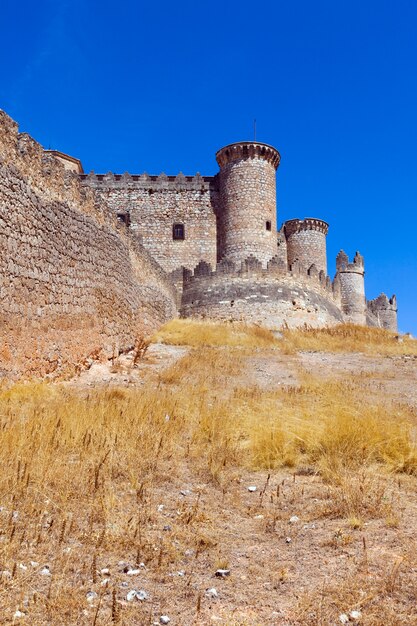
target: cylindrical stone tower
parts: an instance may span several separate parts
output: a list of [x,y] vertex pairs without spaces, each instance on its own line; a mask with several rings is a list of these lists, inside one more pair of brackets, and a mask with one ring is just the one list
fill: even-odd
[[255,256],[266,267],[267,262],[276,254],[277,248],[276,183],[276,173],[280,160],[280,155],[276,149],[266,144],[254,142],[239,142],[227,146],[216,152],[216,158],[220,168],[219,179],[218,241],[218,260],[226,259],[238,264],[250,255]]
[[329,227],[327,223],[321,220],[313,218],[307,218],[303,220],[293,219],[285,222],[284,229],[287,241],[287,248],[288,262],[290,266],[297,260],[308,270],[314,264],[319,272],[323,270],[327,276],[326,236],[328,232]]
[[336,268],[340,280],[341,302],[342,308],[347,320],[353,323],[361,325],[366,325],[366,304],[364,282],[364,263],[363,258],[357,251],[352,264],[346,255],[343,251],[340,251],[336,259]]

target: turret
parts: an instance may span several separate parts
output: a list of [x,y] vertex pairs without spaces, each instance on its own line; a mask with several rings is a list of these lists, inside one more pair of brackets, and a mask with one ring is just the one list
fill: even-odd
[[366,325],[366,305],[364,283],[364,261],[362,256],[357,251],[354,258],[353,263],[349,263],[349,258],[343,250],[337,255],[336,262],[338,281],[340,285],[341,303],[343,312],[346,316],[347,321],[362,325]]
[[241,142],[225,146],[215,154],[220,168],[219,177],[218,242],[218,259],[232,261],[238,265],[251,254],[261,261],[264,267],[277,251],[276,181],[276,173],[280,160],[280,155],[276,149],[266,144],[254,142]]
[[392,331],[397,332],[397,300],[395,294],[389,300],[386,295],[382,293],[375,300],[368,301],[367,306],[369,310],[373,315],[378,326]]
[[327,223],[321,220],[313,218],[307,218],[303,220],[293,219],[285,222],[284,229],[287,241],[287,248],[288,262],[290,267],[297,259],[301,265],[308,269],[314,264],[319,272],[324,271],[327,275],[326,238],[329,227]]

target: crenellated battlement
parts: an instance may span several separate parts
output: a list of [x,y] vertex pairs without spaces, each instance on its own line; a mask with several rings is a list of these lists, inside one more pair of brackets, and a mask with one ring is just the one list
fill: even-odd
[[216,158],[218,165],[222,168],[228,164],[237,161],[252,159],[262,159],[273,165],[276,171],[278,167],[281,159],[279,152],[273,147],[267,144],[256,142],[235,142],[237,143],[230,144],[220,149],[216,154]]
[[182,277],[185,291],[190,284],[202,281],[206,282],[237,278],[258,279],[269,279],[279,281],[283,279],[290,281],[304,282],[308,288],[319,289],[333,299],[338,300],[338,293],[335,294],[332,281],[323,270],[319,271],[314,263],[308,268],[297,261],[290,266],[282,261],[281,257],[277,255],[268,262],[267,269],[263,267],[261,261],[253,255],[249,255],[238,265],[227,259],[218,262],[214,270],[211,264],[201,260],[193,271],[183,268],[178,269],[170,274],[176,283]]
[[174,176],[169,176],[164,173],[157,175],[150,175],[145,172],[138,175],[133,175],[129,173],[117,174],[110,172],[103,174],[96,174],[93,171],[87,174],[81,174],[80,178],[84,185],[101,188],[109,188],[117,190],[125,187],[132,190],[136,189],[152,191],[162,191],[166,190],[185,191],[207,191],[211,188],[216,187],[216,176],[201,176],[199,172],[192,176],[186,176],[181,172]]
[[338,254],[336,258],[336,268],[338,272],[350,272],[355,273],[364,274],[364,259],[362,255],[357,251],[354,258],[351,264],[348,256],[342,249]]
[[368,324],[370,324],[396,332],[397,330],[397,300],[395,294],[389,299],[386,294],[382,293],[376,298],[367,302]]
[[322,220],[315,218],[306,218],[304,219],[297,219],[287,220],[284,224],[284,229],[287,237],[299,232],[309,230],[318,231],[326,235],[328,234],[329,227],[328,223]]

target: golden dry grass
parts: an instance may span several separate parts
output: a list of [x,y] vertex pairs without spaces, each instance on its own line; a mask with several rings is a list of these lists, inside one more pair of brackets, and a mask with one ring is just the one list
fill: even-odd
[[[157,512],[158,500],[187,480],[194,485],[209,485],[215,499],[221,495],[232,516],[245,507],[233,491],[242,476],[279,472],[280,467],[315,475],[322,485],[323,497],[309,512],[310,518],[343,520],[349,530],[345,534],[332,536],[324,550],[337,549],[342,538],[362,528],[363,523],[376,518],[394,531],[399,522],[393,494],[397,476],[417,476],[416,417],[414,408],[368,395],[368,380],[351,376],[343,380],[321,380],[300,372],[300,385],[267,391],[246,385],[242,378],[246,351],[241,347],[276,345],[273,337],[251,329],[210,326],[205,335],[200,324],[166,327],[155,339],[173,342],[176,332],[183,334],[178,343],[197,346],[176,363],[161,373],[157,384],[146,384],[140,389],[100,389],[88,391],[41,384],[17,385],[0,393],[0,506],[0,569],[8,573],[1,576],[0,611],[11,622],[16,608],[26,611],[33,624],[64,624],[153,623],[156,609],[149,605],[134,606],[123,601],[125,592],[112,580],[109,587],[101,587],[100,568],[124,559],[137,566],[143,560],[147,566],[147,584],[167,588],[167,572],[182,568],[185,550],[191,547],[209,569],[234,561],[213,503],[203,506],[197,498],[192,505],[172,497],[172,535],[162,533]],[[258,506],[265,520],[265,532],[272,533],[289,517],[278,488],[268,493],[269,478]],[[181,597],[188,616],[184,624],[207,623],[195,607],[204,588],[191,578]],[[335,619],[340,605],[332,600],[335,592],[329,587],[325,601],[321,601],[320,620]],[[294,612],[294,624],[309,624],[312,598],[317,598],[311,591]],[[101,596],[90,611],[86,602],[86,593],[94,589]],[[367,588],[362,569],[355,579],[355,585]],[[38,573],[46,562],[51,566],[51,578]],[[383,582],[368,585],[377,598]],[[391,597],[394,608],[398,589],[393,579]],[[352,596],[352,586],[344,592],[346,598]],[[191,603],[195,621],[189,618]],[[358,602],[359,591],[350,603]]]
[[367,354],[384,356],[407,355],[417,355],[417,340],[407,336],[401,336],[397,334],[383,329],[366,327],[349,324],[343,324],[334,327],[317,329],[313,328],[287,329],[283,331],[284,339],[282,343],[283,349],[289,352],[306,351],[345,352],[359,352]]
[[195,347],[202,346],[220,346],[258,348],[270,347],[279,345],[279,341],[274,336],[272,332],[262,327],[233,322],[200,321],[189,319],[175,319],[166,324],[153,336],[152,341],[176,345],[186,345]]

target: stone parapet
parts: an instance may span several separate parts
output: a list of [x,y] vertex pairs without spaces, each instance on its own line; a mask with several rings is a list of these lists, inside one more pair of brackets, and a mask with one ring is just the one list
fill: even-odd
[[216,158],[218,165],[222,168],[228,164],[237,161],[251,159],[261,159],[271,164],[276,170],[278,167],[281,159],[279,152],[273,147],[267,144],[256,142],[235,142],[237,143],[230,144],[220,149],[216,154]]

